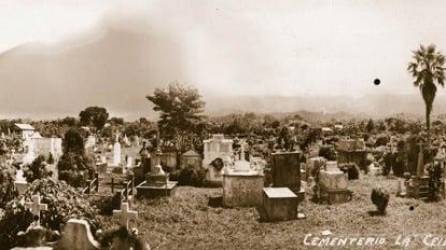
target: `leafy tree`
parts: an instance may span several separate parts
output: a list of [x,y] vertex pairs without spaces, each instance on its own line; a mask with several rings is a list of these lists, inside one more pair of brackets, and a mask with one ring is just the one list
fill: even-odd
[[373,131],[375,128],[375,124],[373,120],[371,119],[370,119],[367,124],[366,127],[367,132],[369,132],[369,133]]
[[75,117],[65,117],[65,118],[61,120],[61,124],[64,125],[71,127],[76,126],[77,120]]
[[421,44],[419,49],[413,52],[413,61],[409,63],[408,68],[407,68],[409,72],[415,80],[414,80],[413,84],[420,89],[425,105],[426,125],[428,133],[430,133],[430,117],[437,90],[437,84],[444,87],[444,81],[445,77],[444,72],[444,68],[445,58],[440,51],[436,50],[436,46],[432,44],[426,47]]
[[123,118],[113,117],[110,119],[110,123],[114,125],[124,125],[124,120]]
[[69,184],[76,187],[84,186],[87,180],[88,179],[93,177],[94,173],[94,162],[92,158],[85,153],[84,140],[80,133],[77,129],[70,129],[66,134],[63,141],[63,145],[64,153],[60,159],[57,166],[59,173],[59,179],[64,180]]
[[89,107],[84,110],[80,112],[79,117],[80,115],[80,121],[81,125],[86,126],[94,126],[97,130],[101,130],[107,122],[109,115],[106,109],[102,107],[99,107],[95,106],[93,107]]
[[167,89],[156,89],[153,94],[145,97],[154,104],[153,110],[159,112],[160,112],[160,119],[158,122],[158,126],[161,133],[166,137],[170,139],[174,139],[178,142],[176,144],[181,151],[188,136],[194,132],[194,128],[203,118],[201,114],[205,104],[201,99],[201,97],[197,89],[176,83],[174,83],[169,85]]

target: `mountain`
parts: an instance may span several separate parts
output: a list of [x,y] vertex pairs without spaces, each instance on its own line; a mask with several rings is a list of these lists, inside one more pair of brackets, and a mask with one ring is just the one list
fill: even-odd
[[[69,115],[77,116],[81,110],[91,105],[105,106],[113,116],[118,116],[128,119],[135,119],[143,116],[156,120],[156,116],[145,96],[153,92],[156,87],[164,86],[172,81],[189,82],[188,65],[194,62],[186,60],[188,53],[178,37],[141,20],[123,25],[118,22],[105,20],[90,30],[54,44],[30,43],[21,45],[0,54],[0,118],[9,117],[32,118],[36,119],[62,117]],[[383,95],[365,95],[361,97],[337,96],[292,96],[276,96],[273,92],[267,96],[248,96],[241,93],[230,96],[222,96],[213,92],[211,86],[206,89],[200,89],[207,104],[205,112],[209,115],[220,115],[236,112],[281,113],[301,111],[319,112],[323,115],[333,114],[337,117],[359,116],[364,117],[381,117],[399,113],[422,116],[424,112],[424,104],[419,94],[405,95],[396,93]],[[434,102],[434,114],[446,113],[446,97],[440,94]]]

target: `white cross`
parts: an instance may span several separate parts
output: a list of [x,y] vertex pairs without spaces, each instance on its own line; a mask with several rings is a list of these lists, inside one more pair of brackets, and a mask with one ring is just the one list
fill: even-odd
[[48,209],[47,204],[45,204],[41,203],[41,198],[39,194],[32,196],[32,202],[26,202],[25,207],[30,210],[30,212],[34,215],[38,216],[40,221],[40,213],[41,211],[45,211]]
[[136,219],[138,215],[138,212],[133,210],[130,210],[128,202],[122,202],[121,205],[121,210],[113,210],[113,214],[119,216],[120,218],[121,225],[127,226],[125,227],[128,228],[128,223],[130,219]]

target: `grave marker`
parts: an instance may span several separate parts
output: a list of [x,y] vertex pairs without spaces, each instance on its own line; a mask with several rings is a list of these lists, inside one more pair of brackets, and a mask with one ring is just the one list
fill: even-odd
[[25,207],[30,210],[30,212],[34,215],[39,217],[38,223],[39,222],[40,224],[40,215],[41,211],[45,211],[48,209],[47,204],[45,204],[41,203],[41,198],[39,194],[37,194],[32,196],[32,202],[29,202],[25,203]]
[[138,215],[138,212],[133,210],[130,210],[129,203],[127,202],[122,202],[121,205],[121,209],[119,210],[113,210],[113,215],[119,216],[121,225],[126,226],[127,230],[128,228],[128,224],[129,220],[134,219],[136,219]]

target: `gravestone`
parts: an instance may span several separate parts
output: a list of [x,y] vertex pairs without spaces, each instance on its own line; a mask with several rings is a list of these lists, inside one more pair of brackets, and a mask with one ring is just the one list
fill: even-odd
[[113,210],[113,214],[114,216],[118,216],[120,219],[120,224],[128,229],[129,228],[128,226],[129,220],[136,219],[138,215],[138,212],[130,209],[129,204],[128,202],[122,202],[121,205],[121,209],[119,210]]
[[297,194],[301,191],[300,188],[301,181],[300,178],[300,170],[301,152],[283,152],[279,153],[272,153],[272,164],[273,162],[272,171],[272,175],[273,187],[286,187],[288,188]]
[[336,145],[336,149],[338,154],[337,156],[337,160],[339,164],[346,163],[355,163],[361,170],[366,170],[367,164],[367,152],[364,140],[362,139],[344,139],[339,141]]
[[121,164],[121,145],[118,140],[118,136],[113,147],[113,166],[115,167],[119,167]]
[[32,202],[26,202],[25,205],[26,208],[29,209],[32,214],[39,217],[39,221],[38,219],[37,223],[40,223],[40,215],[41,211],[45,211],[48,209],[47,204],[45,204],[41,203],[41,198],[39,194],[37,194],[32,196]]
[[15,188],[17,191],[19,195],[20,195],[24,194],[28,186],[28,182],[27,182],[25,177],[22,175],[24,174],[22,169],[18,169],[16,173],[16,177],[14,183]]
[[97,250],[101,249],[100,244],[94,238],[89,225],[85,220],[70,219],[64,227],[62,233],[62,237],[56,245],[55,249],[62,250]]
[[263,171],[259,171],[251,167],[249,162],[244,160],[240,160],[235,162],[234,168],[226,168],[223,177],[223,205],[227,207],[239,207],[260,206],[262,203],[262,190],[264,186],[264,182]]
[[263,188],[263,206],[265,213],[267,221],[280,221],[293,220],[297,218],[298,214],[297,210],[298,206],[298,198],[296,194],[292,192],[289,188]]

